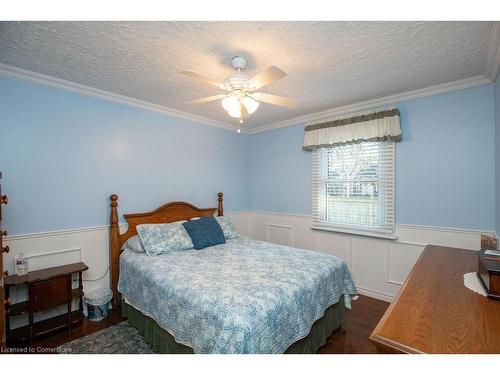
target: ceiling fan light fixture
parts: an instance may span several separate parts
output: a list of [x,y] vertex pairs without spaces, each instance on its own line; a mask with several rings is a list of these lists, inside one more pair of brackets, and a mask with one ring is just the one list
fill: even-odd
[[234,118],[238,118],[239,120],[241,117],[241,110],[239,107],[238,109],[229,111],[227,111],[228,115]]
[[210,84],[226,91],[225,94],[214,95],[186,102],[189,104],[207,103],[222,99],[221,102],[222,106],[229,116],[239,119],[241,123],[258,109],[261,102],[267,103],[279,106],[294,108],[296,105],[292,99],[276,95],[254,92],[257,90],[271,84],[276,81],[286,77],[286,73],[276,66],[271,66],[261,71],[250,79],[241,70],[247,67],[247,61],[244,57],[236,56],[232,59],[231,64],[235,71],[232,75],[228,77],[221,83],[191,71],[183,71],[182,74],[190,78]]
[[227,95],[222,101],[222,105],[225,110],[229,113],[233,113],[240,112],[240,102],[238,98],[233,95]]
[[245,107],[249,115],[255,112],[258,108],[260,103],[249,96],[246,96],[242,98],[242,103]]

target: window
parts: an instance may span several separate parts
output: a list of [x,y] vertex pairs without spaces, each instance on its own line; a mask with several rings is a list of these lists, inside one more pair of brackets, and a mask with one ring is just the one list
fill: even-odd
[[394,164],[395,144],[391,141],[385,142],[365,142],[336,146],[332,148],[321,148],[313,151],[313,228],[393,238],[394,234]]

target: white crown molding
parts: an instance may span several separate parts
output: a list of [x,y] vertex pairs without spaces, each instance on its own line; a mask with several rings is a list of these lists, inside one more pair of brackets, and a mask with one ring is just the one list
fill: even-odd
[[[241,134],[255,134],[308,122],[321,120],[345,114],[383,106],[434,95],[490,84],[495,79],[480,75],[473,77],[420,89],[360,102],[323,111],[309,114],[278,122],[263,125],[250,129],[241,127]],[[199,123],[204,124],[231,131],[237,131],[238,127],[232,124],[210,119],[205,117],[177,110],[149,102],[106,91],[47,75],[0,63],[0,73],[21,79],[106,100],[147,110],[161,113]],[[496,23],[493,30],[488,57],[488,77],[496,76],[500,62],[500,23]]]
[[487,65],[486,69],[488,77],[493,81],[495,81],[497,76],[500,65],[500,22],[494,22],[488,53],[487,61]]
[[[181,111],[153,103],[118,94],[106,91],[80,84],[51,76],[27,70],[6,64],[0,63],[0,74],[11,76],[21,79],[53,87],[74,92],[80,94],[107,100],[117,103],[131,106],[151,111],[157,112],[184,119],[232,131],[237,131],[238,127],[229,123],[222,122],[214,120],[201,116]],[[244,129],[241,129],[244,134]]]
[[480,75],[443,84],[431,86],[426,88],[405,92],[376,99],[364,101],[323,111],[297,117],[283,121],[260,126],[247,131],[248,134],[255,134],[281,128],[299,124],[304,124],[308,122],[322,120],[336,116],[383,106],[390,105],[402,102],[439,94],[490,84],[494,81],[484,76]]

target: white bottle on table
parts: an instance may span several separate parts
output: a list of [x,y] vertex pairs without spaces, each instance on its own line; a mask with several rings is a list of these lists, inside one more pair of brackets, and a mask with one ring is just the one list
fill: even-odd
[[17,274],[20,275],[24,275],[28,273],[28,259],[25,257],[24,253],[20,253],[19,257],[16,260],[16,266]]

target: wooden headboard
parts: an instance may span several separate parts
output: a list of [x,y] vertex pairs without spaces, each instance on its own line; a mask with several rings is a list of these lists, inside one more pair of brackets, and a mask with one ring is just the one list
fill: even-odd
[[217,210],[217,216],[223,216],[223,193],[218,192],[218,204],[217,208],[199,208],[187,202],[173,202],[167,203],[152,211],[143,213],[125,214],[124,217],[128,224],[128,228],[126,232],[121,235],[119,230],[118,197],[115,193],[110,196],[111,206],[109,235],[110,247],[110,266],[111,288],[113,292],[113,305],[114,309],[121,301],[117,288],[119,276],[119,258],[122,247],[129,238],[137,234],[137,225],[142,224],[146,224],[169,223],[182,220],[190,220],[195,217],[212,216]]

